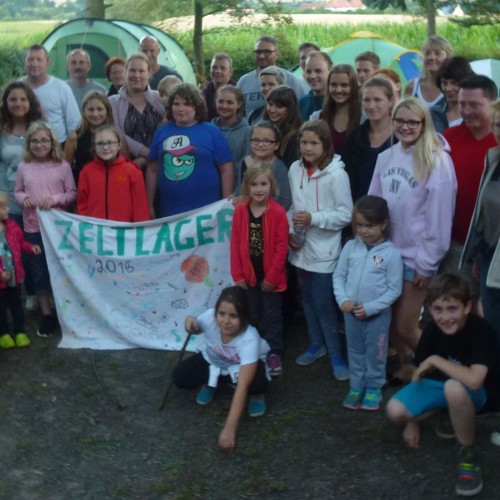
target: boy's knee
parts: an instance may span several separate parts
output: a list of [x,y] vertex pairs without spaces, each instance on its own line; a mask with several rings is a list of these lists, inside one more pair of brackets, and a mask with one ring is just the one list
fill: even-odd
[[396,423],[404,423],[410,420],[411,416],[408,411],[405,405],[398,400],[393,398],[391,398],[386,406],[386,414],[389,420]]
[[468,402],[471,403],[472,401],[469,395],[465,386],[460,382],[456,380],[452,379],[448,379],[444,385],[444,390],[445,396],[448,406],[453,405],[461,405]]

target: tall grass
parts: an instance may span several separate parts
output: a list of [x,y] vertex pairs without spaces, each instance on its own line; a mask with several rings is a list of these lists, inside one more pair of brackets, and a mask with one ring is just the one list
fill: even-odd
[[[421,49],[422,44],[427,35],[427,25],[422,19],[414,19],[405,24],[393,23],[370,23],[353,25],[347,24],[332,25],[302,24],[270,26],[217,28],[204,31],[203,39],[206,67],[208,68],[213,54],[222,50],[229,52],[233,59],[236,78],[254,68],[252,50],[255,42],[262,34],[270,34],[278,39],[280,50],[280,65],[284,67],[293,67],[297,62],[297,49],[302,41],[312,41],[324,48],[334,46],[347,38],[353,33],[359,31],[371,31],[384,36],[404,47],[412,49]],[[493,26],[477,26],[466,28],[446,21],[438,25],[438,33],[448,39],[453,47],[455,55],[461,55],[470,60],[488,58],[500,58],[500,46],[497,28]],[[178,39],[192,59],[192,32],[168,33]]]

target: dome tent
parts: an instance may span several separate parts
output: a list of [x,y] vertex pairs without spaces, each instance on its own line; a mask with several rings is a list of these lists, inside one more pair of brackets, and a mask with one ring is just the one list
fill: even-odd
[[43,45],[49,53],[51,61],[50,73],[64,80],[68,78],[66,67],[66,56],[68,52],[76,48],[82,48],[90,54],[92,65],[89,78],[104,84],[107,83],[104,66],[108,59],[115,56],[126,58],[132,54],[139,51],[139,42],[144,36],[151,35],[158,39],[160,47],[160,53],[158,59],[159,64],[166,65],[178,71],[183,77],[185,82],[196,83],[195,74],[191,63],[180,44],[161,30],[148,25],[119,20],[104,20],[88,18],[82,18],[67,22],[55,28],[43,41]]
[[[381,62],[380,67],[392,69],[400,76],[403,88],[406,82],[418,76],[421,72],[423,65],[422,57],[418,51],[407,49],[378,34],[367,31],[361,31],[352,34],[349,38],[331,48],[321,49],[329,55],[334,64],[344,63],[354,65],[356,56],[361,53],[367,51],[371,51],[377,54],[380,58]],[[296,73],[300,75],[303,71],[299,68]]]

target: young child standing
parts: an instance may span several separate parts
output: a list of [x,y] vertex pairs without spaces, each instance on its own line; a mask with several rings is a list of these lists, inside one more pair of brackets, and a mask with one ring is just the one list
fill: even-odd
[[[25,237],[28,242],[40,246],[43,252],[43,244],[36,209],[47,210],[54,208],[62,209],[73,203],[76,198],[76,192],[75,183],[70,166],[63,158],[63,153],[52,128],[47,122],[37,121],[32,124],[27,131],[24,161],[19,164],[14,195],[18,203],[24,206],[23,217]],[[40,306],[42,317],[36,334],[42,337],[51,336],[56,328],[56,319],[52,313],[50,305],[51,287],[49,274],[46,260],[43,255],[30,255],[26,260],[26,264],[29,270]]]
[[330,132],[325,122],[320,120],[304,124],[299,131],[299,139],[301,159],[292,164],[289,173],[293,204],[288,213],[290,225],[289,243],[290,247],[289,262],[297,268],[299,284],[302,290],[303,304],[310,344],[307,350],[295,359],[298,365],[309,365],[328,353],[332,362],[334,375],[337,380],[347,380],[349,375],[347,367],[342,357],[338,329],[338,322],[333,289],[332,277],[341,249],[341,231],[351,220],[352,204],[348,178],[343,163],[338,155],[334,155]]
[[126,160],[120,153],[122,138],[121,134],[113,125],[104,125],[96,130],[94,134],[94,143],[95,155],[94,160],[86,165],[81,173],[78,187],[77,208],[77,214],[109,220],[125,222],[139,222],[149,220],[150,216],[144,180],[141,170],[135,163]]
[[[14,221],[8,219],[9,213],[8,195],[0,191],[0,348],[7,349],[15,347],[26,347],[30,345],[30,340],[24,332],[24,313],[21,301],[20,284],[25,276],[21,258],[21,252],[28,253],[41,254],[41,246],[28,244],[24,239],[22,231]],[[7,310],[9,310],[12,320],[12,328],[11,332],[15,334],[13,339],[9,331],[7,317]]]
[[247,200],[236,206],[233,218],[230,248],[231,272],[235,284],[248,290],[252,316],[262,336],[268,343],[271,349],[268,359],[271,376],[279,376],[282,372],[282,357],[284,345],[283,334],[282,293],[286,288],[286,262],[288,250],[288,221],[285,210],[272,197],[276,196],[276,182],[270,166],[264,163],[256,163],[245,173],[243,185],[243,196]]
[[353,213],[353,231],[356,236],[353,240],[348,241],[341,253],[333,278],[335,295],[340,308],[344,314],[349,368],[350,389],[343,403],[344,408],[355,410],[359,409],[373,411],[378,410],[382,399],[381,388],[385,383],[388,340],[391,317],[391,306],[401,294],[403,275],[403,265],[400,253],[386,237],[389,223],[389,214],[387,202],[383,198],[375,196],[364,196],[356,202]]
[[200,352],[183,361],[174,371],[173,380],[176,386],[187,389],[194,389],[202,385],[196,400],[199,405],[208,405],[214,398],[219,378],[225,379],[228,383],[235,383],[236,387],[227,418],[218,440],[219,447],[228,452],[234,448],[237,427],[248,397],[248,414],[253,417],[261,416],[266,412],[265,395],[268,385],[265,360],[269,349],[267,342],[260,337],[256,329],[250,325],[250,311],[247,292],[242,288],[236,286],[226,288],[222,291],[214,308],[209,309],[196,318],[189,315],[185,321],[185,328],[190,333],[203,335],[199,345]]
[[495,333],[487,321],[470,313],[472,305],[468,285],[461,277],[451,274],[442,274],[433,279],[428,286],[427,303],[432,320],[424,330],[415,351],[414,362],[418,368],[413,372],[412,382],[394,395],[389,401],[386,409],[389,420],[406,425],[403,436],[407,445],[414,448],[419,447],[420,421],[435,411],[448,409],[455,434],[459,445],[456,491],[457,495],[470,496],[480,493],[483,485],[481,470],[473,449],[475,429],[475,416],[477,412],[498,407],[498,383],[497,347]]

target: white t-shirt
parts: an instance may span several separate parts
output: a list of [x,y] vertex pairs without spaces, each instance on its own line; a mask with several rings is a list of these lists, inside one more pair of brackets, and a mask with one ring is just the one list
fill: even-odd
[[266,356],[270,349],[269,345],[265,340],[261,338],[256,328],[248,325],[247,329],[226,344],[222,342],[220,330],[215,319],[215,309],[211,308],[200,315],[197,319],[200,328],[203,332],[201,336],[198,349],[206,360],[210,365],[210,376],[208,385],[214,387],[217,385],[217,379],[219,375],[230,375],[233,382],[237,381],[240,366],[246,365],[256,362],[260,359],[266,363]]

